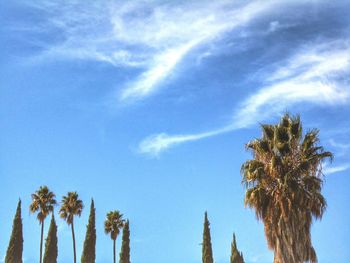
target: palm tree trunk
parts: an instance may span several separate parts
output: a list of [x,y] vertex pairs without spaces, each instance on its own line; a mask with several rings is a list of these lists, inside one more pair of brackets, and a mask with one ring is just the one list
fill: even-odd
[[42,263],[42,252],[43,242],[44,226],[44,221],[45,220],[41,221],[41,233],[40,248],[40,263]]
[[274,262],[272,263],[283,263],[279,256],[277,255],[275,255],[274,258]]
[[272,263],[284,263],[283,261],[282,252],[282,248],[281,248],[279,239],[277,239],[276,242],[274,254],[274,262]]
[[113,242],[113,262],[116,263],[116,239],[114,239]]
[[75,240],[74,227],[74,223],[72,220],[71,227],[72,233],[73,245],[74,259],[74,263],[76,263],[76,251]]

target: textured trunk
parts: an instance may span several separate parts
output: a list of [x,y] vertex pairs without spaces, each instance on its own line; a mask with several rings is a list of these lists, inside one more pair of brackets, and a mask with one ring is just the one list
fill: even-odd
[[284,262],[283,259],[281,244],[279,238],[276,239],[276,244],[274,254],[274,262],[272,263],[286,263],[288,262]]
[[40,263],[42,263],[42,252],[43,242],[44,226],[44,219],[41,223],[41,233],[40,248]]
[[113,242],[113,262],[116,263],[116,239],[114,239]]
[[283,263],[282,259],[281,258],[279,255],[275,254],[274,257],[274,262],[272,263]]
[[74,259],[74,263],[76,263],[76,251],[75,240],[74,227],[74,223],[72,220],[71,227],[72,233],[73,245]]

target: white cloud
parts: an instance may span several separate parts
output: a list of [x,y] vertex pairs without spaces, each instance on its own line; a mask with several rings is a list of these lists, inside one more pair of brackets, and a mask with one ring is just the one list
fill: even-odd
[[329,141],[330,145],[336,148],[338,148],[344,150],[350,149],[350,143],[342,143],[336,142],[334,139],[330,139]]
[[139,152],[144,154],[148,154],[152,156],[157,156],[163,151],[168,148],[182,143],[199,140],[205,138],[210,137],[230,131],[236,127],[234,126],[226,126],[224,128],[202,133],[183,135],[168,135],[164,133],[152,135],[142,141],[139,146]]
[[348,170],[350,168],[350,164],[344,164],[339,166],[327,167],[329,166],[324,167],[323,172],[326,175],[328,175],[341,172]]
[[106,62],[115,66],[138,67],[143,70],[137,78],[129,82],[120,93],[120,100],[144,98],[157,90],[164,79],[168,77],[187,54],[198,46],[214,41],[235,28],[243,26],[262,15],[267,13],[278,4],[283,4],[276,0],[256,1],[246,4],[226,0],[216,1],[187,1],[183,2],[141,1],[103,1],[91,2],[67,1],[63,3],[59,3],[47,0],[30,3],[47,14],[48,22],[41,27],[47,30],[52,29],[57,35],[59,40],[42,46],[45,50],[41,55],[41,59],[51,58],[56,59],[60,58],[85,59]]
[[258,120],[262,120],[270,116],[274,113],[278,113],[295,103],[305,102],[319,105],[324,104],[333,105],[345,103],[349,98],[350,94],[348,89],[331,82],[324,82],[319,80],[302,82],[295,80],[289,80],[266,87],[257,92],[257,94],[253,95],[245,101],[235,116],[233,121],[241,128],[249,126],[253,124]]
[[337,79],[350,71],[350,47],[341,43],[329,43],[327,44],[322,44],[310,49],[302,49],[286,63],[286,66],[281,66],[272,73],[272,77],[266,78],[264,86],[259,90],[244,101],[234,115],[232,123],[221,129],[197,134],[179,135],[168,135],[163,133],[146,138],[139,146],[140,152],[149,154],[157,155],[162,151],[170,147],[186,142],[198,140],[241,128],[247,127],[282,111],[294,104],[303,102],[308,104],[327,105],[334,106],[348,102],[350,97],[350,88]]
[[270,32],[274,32],[279,29],[281,25],[280,25],[279,21],[273,21],[271,22],[270,22],[268,31]]
[[[153,6],[149,16],[128,20],[123,19],[123,16],[114,16],[113,21],[115,36],[129,43],[151,47],[155,50],[149,54],[154,58],[149,61],[148,66],[144,72],[138,77],[136,81],[132,81],[121,93],[121,100],[136,98],[141,98],[151,94],[156,90],[164,79],[170,75],[173,70],[189,52],[198,46],[207,43],[220,37],[225,33],[237,27],[242,26],[271,8],[276,1],[253,2],[244,6],[236,6],[228,1],[217,1],[213,2],[201,2],[200,5],[188,2],[186,5],[172,6]],[[126,13],[129,14],[131,10],[138,9],[140,6],[132,7],[128,6]]]
[[[338,142],[337,142],[333,139],[331,139],[330,138],[329,143],[333,148],[335,148],[334,154],[336,158],[338,157],[342,157],[348,155],[349,155],[350,145],[350,143]],[[338,131],[339,133],[339,128]]]
[[133,83],[127,88],[122,91],[121,96],[122,101],[131,97],[138,98],[143,97],[154,91],[156,88],[158,83],[165,78],[182,58],[196,43],[196,40],[185,45],[176,48],[170,49],[158,55],[154,60],[154,65],[146,71],[142,73],[138,80]]
[[349,70],[350,64],[349,41],[334,41],[328,43],[316,45],[315,47],[311,47],[307,46],[298,52],[299,53],[288,61],[285,66],[281,67],[267,78],[268,81],[272,81],[286,79],[293,77],[298,77],[299,81],[309,80],[313,78],[322,78],[322,74],[327,74],[327,78],[331,77],[333,73],[337,74],[341,71],[345,71]]
[[[136,67],[141,73],[127,83],[119,84],[119,99],[123,101],[140,99],[152,94],[160,88],[167,77],[171,76],[174,70],[189,53],[195,51],[198,46],[214,42],[233,30],[244,26],[258,18],[269,14],[280,5],[296,4],[304,1],[251,1],[250,3],[226,0],[218,1],[166,1],[68,1],[60,2],[48,0],[40,0],[27,3],[43,12],[48,21],[39,25],[33,25],[33,30],[55,33],[55,38],[40,44],[44,51],[40,55],[40,59],[68,59],[85,59],[99,61],[118,67]],[[169,147],[185,142],[198,140],[236,129],[249,126],[270,116],[296,103],[305,102],[313,104],[333,105],[347,102],[349,98],[349,88],[337,78],[349,72],[349,42],[341,43],[327,43],[304,48],[266,77],[260,89],[241,104],[239,109],[234,113],[232,122],[220,129],[196,134],[167,135],[163,133],[146,138],[140,145],[140,153],[158,154]],[[278,30],[285,25],[276,20],[270,23],[269,31]],[[206,49],[199,49],[204,53],[198,54],[199,61],[208,54]]]

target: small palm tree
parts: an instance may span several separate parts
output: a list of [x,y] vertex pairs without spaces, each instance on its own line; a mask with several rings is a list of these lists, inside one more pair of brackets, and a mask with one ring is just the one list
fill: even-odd
[[253,158],[245,162],[242,167],[243,181],[247,188],[245,196],[245,204],[254,209],[258,218],[264,222],[265,233],[270,249],[273,249],[275,254],[274,263],[299,263],[306,262],[317,263],[317,257],[311,241],[310,229],[313,218],[321,219],[326,207],[326,201],[321,193],[322,185],[322,164],[326,158],[332,158],[332,154],[319,145],[318,129],[310,130],[304,136],[301,122],[299,116],[293,117],[286,114],[281,119],[280,123],[273,125],[261,125],[263,136],[250,142],[245,146],[252,151]]
[[63,196],[60,211],[59,209],[60,217],[62,218],[66,221],[68,225],[71,225],[72,236],[73,242],[74,262],[75,263],[76,263],[76,247],[75,243],[74,224],[74,216],[77,216],[76,215],[80,217],[83,209],[83,204],[82,200],[79,199],[77,192],[68,192],[66,196]]
[[36,192],[31,195],[32,201],[29,208],[31,213],[37,213],[37,218],[39,222],[40,225],[41,223],[41,230],[40,251],[40,261],[38,262],[42,263],[42,253],[43,243],[44,225],[44,221],[49,214],[54,211],[54,206],[56,205],[55,194],[49,190],[47,186],[41,186]]
[[106,219],[104,223],[105,232],[106,234],[110,234],[110,236],[113,241],[113,262],[116,263],[116,240],[120,232],[120,229],[122,229],[124,225],[124,221],[123,216],[118,210],[114,211],[111,211],[107,213]]

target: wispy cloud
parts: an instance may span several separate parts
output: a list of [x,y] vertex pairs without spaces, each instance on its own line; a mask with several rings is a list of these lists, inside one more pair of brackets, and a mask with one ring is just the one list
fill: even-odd
[[333,139],[330,139],[329,142],[331,146],[344,150],[346,150],[350,149],[350,143],[341,143],[337,142]]
[[182,46],[170,49],[156,56],[154,60],[154,65],[150,68],[141,74],[137,81],[133,82],[128,88],[124,89],[121,93],[121,99],[124,100],[132,97],[137,98],[143,97],[149,94],[155,90],[159,82],[169,75],[169,74],[176,65],[182,58],[191,48],[197,44],[197,41],[193,41],[189,43]]
[[229,125],[219,129],[215,130],[196,134],[174,135],[169,135],[165,133],[158,134],[150,136],[142,141],[139,146],[139,152],[142,153],[149,154],[153,156],[158,156],[161,152],[170,147],[183,143],[187,142],[194,141],[221,134],[227,132],[231,131],[237,127],[233,125]]
[[348,155],[348,154],[350,151],[350,143],[335,141],[334,139],[330,139],[329,142],[330,145],[336,150],[335,152],[335,156],[338,157],[342,157]]
[[325,45],[322,44],[314,48],[298,51],[301,52],[287,61],[286,65],[279,68],[266,79],[267,86],[264,87],[245,101],[235,117],[234,121],[239,123],[239,126],[245,127],[254,123],[259,119],[270,116],[274,112],[279,112],[294,103],[303,102],[309,102],[315,104],[325,104],[332,105],[345,103],[349,99],[350,93],[349,88],[337,78],[350,71],[350,49],[348,45],[344,46],[332,42]]
[[343,165],[328,167],[329,166],[324,167],[323,173],[326,175],[328,175],[336,173],[345,171],[349,169],[350,168],[350,164],[343,164]]
[[233,118],[232,123],[220,129],[203,133],[182,135],[168,135],[164,133],[150,136],[139,144],[139,152],[152,155],[157,155],[164,150],[170,147],[186,142],[198,140],[242,128],[248,127],[258,121],[262,121],[273,114],[277,114],[294,104],[303,102],[315,105],[327,105],[334,106],[348,102],[350,97],[350,88],[341,81],[341,77],[350,72],[350,49],[348,43],[344,41],[317,45],[312,48],[303,48],[294,56],[272,72],[271,77],[266,76],[261,89],[249,97],[240,105]]
[[[228,0],[216,1],[185,1],[181,2],[145,1],[101,1],[94,2],[66,1],[59,3],[49,0],[31,2],[28,4],[43,12],[44,22],[33,26],[34,30],[54,32],[57,37],[37,43],[43,50],[36,59],[79,59],[99,61],[110,64],[118,68],[136,68],[127,83],[118,83],[118,100],[123,101],[132,101],[149,96],[165,85],[163,81],[173,74],[175,70],[189,53],[195,54],[199,61],[208,54],[213,55],[214,49],[209,52],[204,47],[225,38],[228,34],[234,35],[234,31],[270,14],[280,5],[294,4],[300,1],[269,1],[233,2]],[[201,133],[173,135],[162,133],[149,136],[139,144],[139,151],[148,154],[158,154],[169,147],[186,142],[198,140],[252,125],[267,118],[296,103],[307,102],[311,104],[335,105],[347,102],[349,98],[349,89],[341,78],[345,73],[349,74],[349,41],[318,44],[313,43],[298,50],[295,55],[275,68],[270,67],[261,82],[261,87],[239,105],[238,109],[234,111],[232,121],[221,128]],[[286,27],[285,21],[271,20],[268,30],[271,33]]]
[[194,50],[199,46],[219,39],[225,34],[252,21],[269,12],[272,8],[281,3],[275,0],[263,1],[254,1],[247,4],[223,0],[221,1],[203,1],[199,2],[191,1],[171,3],[152,1],[128,1],[83,3],[75,1],[68,1],[63,4],[51,1],[39,1],[31,4],[46,14],[48,21],[42,26],[43,30],[55,30],[58,40],[43,44],[44,51],[35,59],[60,59],[64,58],[81,59],[86,59],[106,62],[119,67],[138,67],[142,72],[123,87],[120,93],[120,100],[140,99],[149,95],[156,91],[162,83],[189,52]]
[[279,21],[271,21],[269,25],[268,31],[270,32],[274,32],[280,28],[281,26]]
[[[224,1],[219,1],[214,4],[195,5],[172,8],[157,8],[147,21],[152,21],[146,27],[142,34],[146,34],[144,43],[142,43],[150,46],[149,39],[155,39],[156,43],[156,51],[154,54],[154,58],[145,71],[121,93],[121,99],[136,98],[144,97],[154,92],[157,88],[161,81],[168,77],[178,63],[192,50],[198,46],[221,37],[225,33],[247,23],[270,9],[275,1],[256,2],[243,6],[233,6]],[[146,37],[149,35],[153,37]]]

